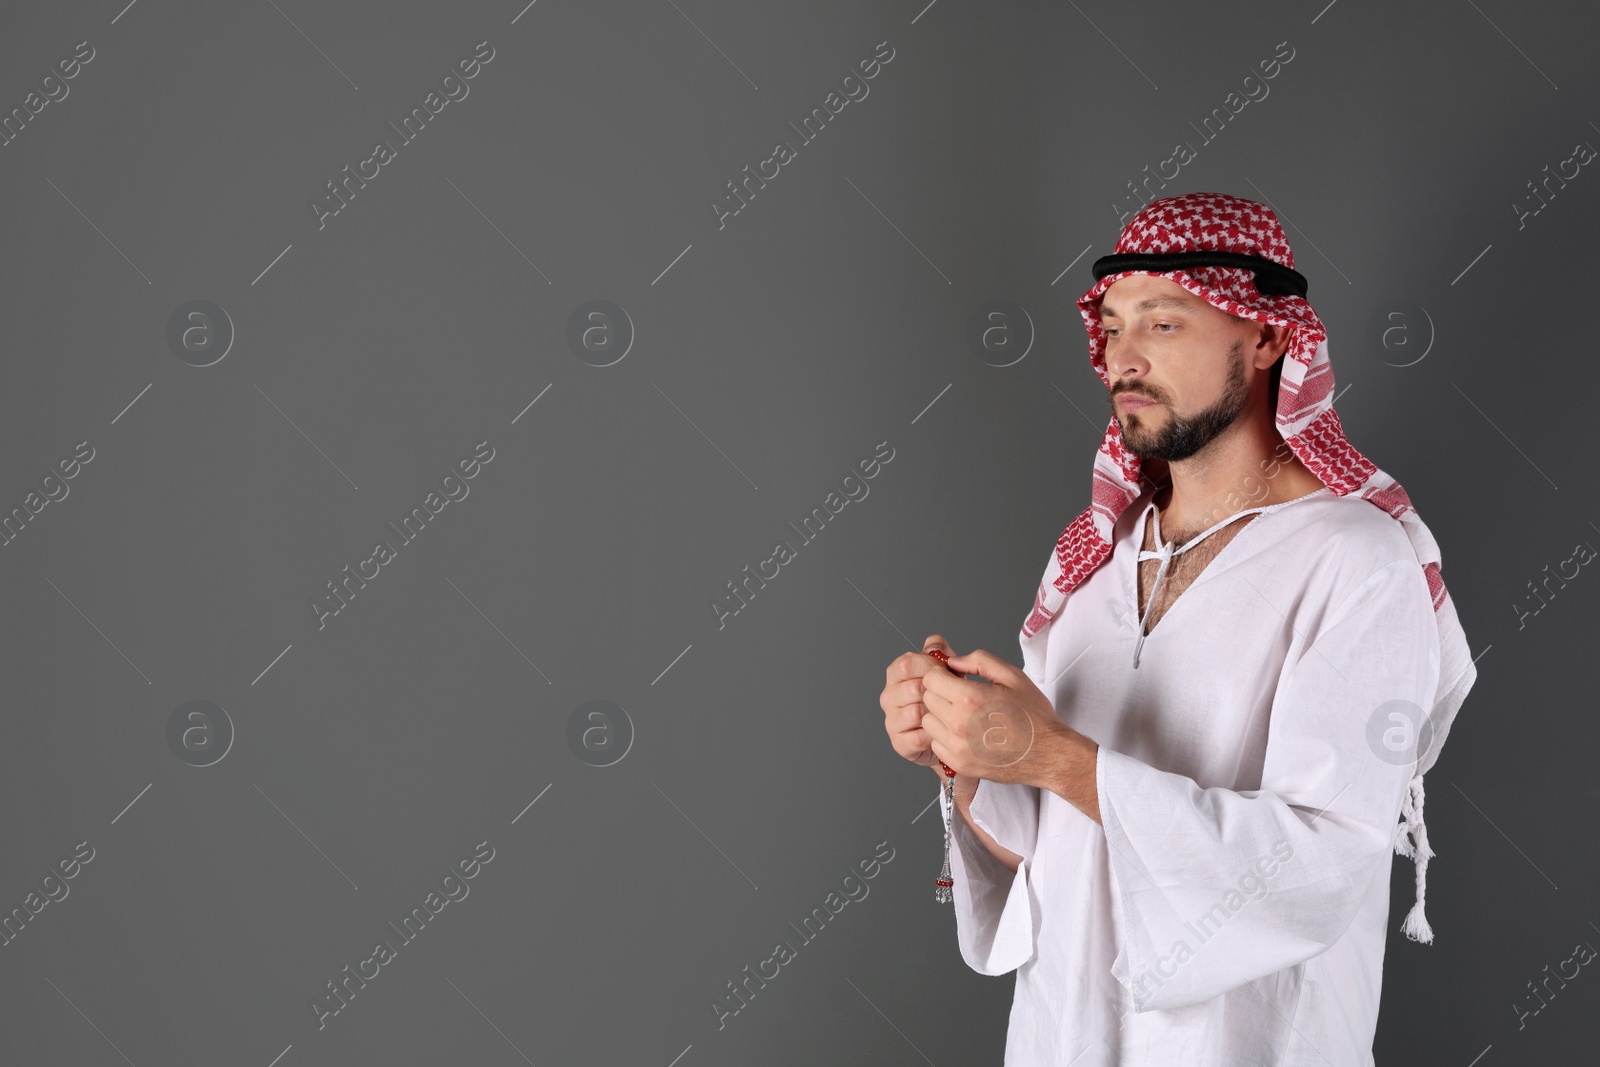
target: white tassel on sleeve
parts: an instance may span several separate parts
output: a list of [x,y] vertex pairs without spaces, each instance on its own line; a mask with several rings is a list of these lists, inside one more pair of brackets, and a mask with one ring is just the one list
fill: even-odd
[[1423,776],[1418,774],[1411,779],[1403,802],[1401,814],[1403,821],[1396,824],[1394,847],[1397,854],[1414,858],[1416,874],[1416,898],[1402,925],[1403,932],[1413,940],[1431,944],[1434,935],[1424,915],[1426,883],[1426,872],[1429,860],[1434,854],[1429,846],[1423,816],[1424,797]]

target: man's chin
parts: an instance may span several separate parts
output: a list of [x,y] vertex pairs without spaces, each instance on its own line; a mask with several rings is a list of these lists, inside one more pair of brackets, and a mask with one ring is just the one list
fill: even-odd
[[1121,434],[1125,447],[1136,454],[1141,454],[1143,450],[1153,447],[1156,443],[1156,434],[1151,431],[1146,423],[1130,430],[1127,422],[1119,420]]

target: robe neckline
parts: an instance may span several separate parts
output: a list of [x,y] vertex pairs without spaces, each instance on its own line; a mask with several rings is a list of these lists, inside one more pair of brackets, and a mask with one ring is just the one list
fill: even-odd
[[[1244,509],[1222,519],[1187,541],[1182,547],[1176,547],[1174,542],[1162,540],[1160,529],[1160,516],[1154,499],[1170,482],[1156,488],[1136,521],[1133,541],[1136,553],[1131,577],[1124,588],[1133,614],[1138,617],[1132,667],[1137,668],[1143,644],[1150,635],[1145,632],[1145,624],[1156,601],[1162,581],[1172,558],[1187,551],[1218,530],[1230,525],[1244,515],[1272,513],[1288,506],[1333,491],[1327,486],[1280,503]],[[1148,601],[1142,614],[1138,610],[1138,564],[1149,559],[1161,559]],[[1241,529],[1206,565],[1205,570],[1210,570],[1247,531]],[[1147,523],[1154,515],[1154,535],[1158,548],[1154,550],[1143,549]],[[1176,599],[1163,616],[1163,620],[1177,607]],[[1257,525],[1253,520],[1247,527]]]

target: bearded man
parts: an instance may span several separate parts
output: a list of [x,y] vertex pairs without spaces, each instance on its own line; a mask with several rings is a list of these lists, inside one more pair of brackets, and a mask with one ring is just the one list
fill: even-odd
[[1278,219],[1267,206],[1226,194],[1192,193],[1153,201],[1130,220],[1078,305],[1113,414],[1094,462],[1091,505],[1060,534],[1020,636],[1022,670],[983,650],[956,656],[939,634],[891,663],[880,703],[894,750],[937,773],[948,836],[937,900],[953,900],[961,957],[982,975],[1017,974],[1004,1062],[1011,1067],[1371,1065],[1388,919],[1390,849],[1416,859],[1416,900],[1401,928],[1413,940],[1432,941],[1423,910],[1428,846],[1422,819],[1422,781],[1477,673],[1440,571],[1440,550],[1401,486],[1350,444],[1332,407],[1334,383],[1326,337]]

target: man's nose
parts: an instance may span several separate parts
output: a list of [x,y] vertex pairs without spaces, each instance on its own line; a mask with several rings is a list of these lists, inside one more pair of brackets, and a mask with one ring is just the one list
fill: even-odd
[[1141,375],[1148,371],[1148,362],[1131,342],[1125,339],[1120,339],[1113,349],[1109,347],[1106,354],[1107,368],[1117,380],[1125,380],[1131,377]]
[[1113,391],[1135,387],[1142,387],[1143,380],[1147,377],[1150,369],[1149,362],[1135,355],[1130,356],[1119,353],[1116,358],[1108,358],[1106,364]]

